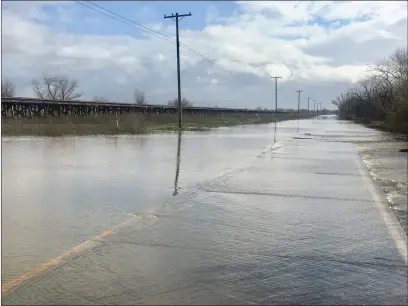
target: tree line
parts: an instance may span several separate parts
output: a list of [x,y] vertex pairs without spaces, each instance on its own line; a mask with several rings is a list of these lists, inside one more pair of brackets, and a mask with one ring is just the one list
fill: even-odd
[[384,122],[384,127],[389,130],[394,132],[403,133],[408,136],[408,50],[405,48],[399,48],[390,56],[371,65],[368,69],[368,75],[359,81],[356,87],[340,94],[332,103],[338,107],[338,114],[341,119],[360,119],[367,123],[375,121],[380,121]]
[[[83,92],[80,89],[79,83],[75,79],[71,79],[65,76],[49,75],[44,74],[40,79],[34,79],[32,82],[33,93],[35,97],[45,100],[49,100],[68,101],[78,99],[83,96]],[[15,86],[11,81],[2,79],[1,90],[1,97],[15,97]],[[135,89],[133,95],[133,103],[137,105],[144,105],[148,104],[146,97],[144,92],[137,89]],[[181,103],[183,107],[189,107],[193,105],[187,98],[183,97]],[[109,100],[103,97],[95,96],[92,101],[103,102],[109,102]],[[175,98],[168,101],[168,106],[178,106],[178,98]]]

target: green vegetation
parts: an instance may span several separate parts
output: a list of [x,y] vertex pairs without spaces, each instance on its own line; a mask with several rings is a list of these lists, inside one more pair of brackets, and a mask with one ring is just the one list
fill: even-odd
[[115,116],[74,117],[36,117],[29,119],[22,119],[2,118],[2,135],[19,136],[59,136],[68,135],[72,136],[79,135],[93,135],[102,134],[109,135],[120,134],[138,134],[147,132],[147,127],[143,116],[137,115],[118,117],[118,123]]
[[[29,119],[22,119],[2,118],[2,135],[15,136],[56,136],[97,135],[136,134],[142,134],[154,132],[168,132],[177,131],[177,114],[139,114],[117,115],[101,116],[79,117],[36,117]],[[245,124],[255,124],[268,123],[276,121],[288,120],[297,118],[297,113],[284,113],[276,115],[270,114],[237,114],[219,115],[183,114],[183,122],[184,130],[195,131],[203,131],[217,127],[238,125]],[[307,113],[301,113],[301,118],[307,118]]]
[[331,102],[338,107],[340,119],[353,120],[364,123],[371,127],[397,133],[405,134],[408,140],[408,49],[399,49],[387,59],[378,62],[369,69],[369,75],[360,81],[358,88],[354,88],[342,94]]

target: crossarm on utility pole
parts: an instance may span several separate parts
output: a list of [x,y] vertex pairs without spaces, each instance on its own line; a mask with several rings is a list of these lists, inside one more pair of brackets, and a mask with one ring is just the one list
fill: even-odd
[[[164,15],[164,19],[171,18],[171,19],[175,18],[179,18],[181,17],[181,18],[185,17],[192,16],[191,12],[187,13],[189,14],[177,14],[179,13],[173,14],[168,16]],[[178,20],[180,21],[182,19]]]

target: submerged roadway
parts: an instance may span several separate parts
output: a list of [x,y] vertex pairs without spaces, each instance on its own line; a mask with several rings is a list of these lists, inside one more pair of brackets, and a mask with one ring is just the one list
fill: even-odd
[[[252,155],[242,156],[242,160],[231,169],[200,179],[200,172],[195,173],[194,183],[177,190],[177,177],[175,194],[153,208],[131,214],[127,220],[91,239],[33,271],[3,285],[2,304],[268,304],[334,304],[351,305],[407,304],[407,240],[402,228],[356,150],[356,145],[361,139],[376,141],[378,132],[350,123],[328,118],[316,120],[287,121],[267,126],[262,130],[270,136],[263,149]],[[183,176],[183,170],[177,169],[176,175]],[[200,150],[206,155],[204,145]],[[239,154],[238,150],[229,154]]]

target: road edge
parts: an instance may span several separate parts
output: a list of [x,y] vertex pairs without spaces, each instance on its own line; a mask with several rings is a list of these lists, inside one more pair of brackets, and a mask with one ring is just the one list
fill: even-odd
[[384,202],[388,204],[388,201],[385,195],[380,189],[378,185],[370,173],[367,167],[363,163],[360,155],[357,149],[357,145],[355,147],[357,158],[355,159],[356,163],[358,169],[362,175],[363,180],[365,180],[370,191],[373,199],[379,212],[382,217],[385,224],[390,235],[394,241],[396,246],[400,253],[406,265],[408,264],[407,247],[407,235],[390,205],[385,206]]

